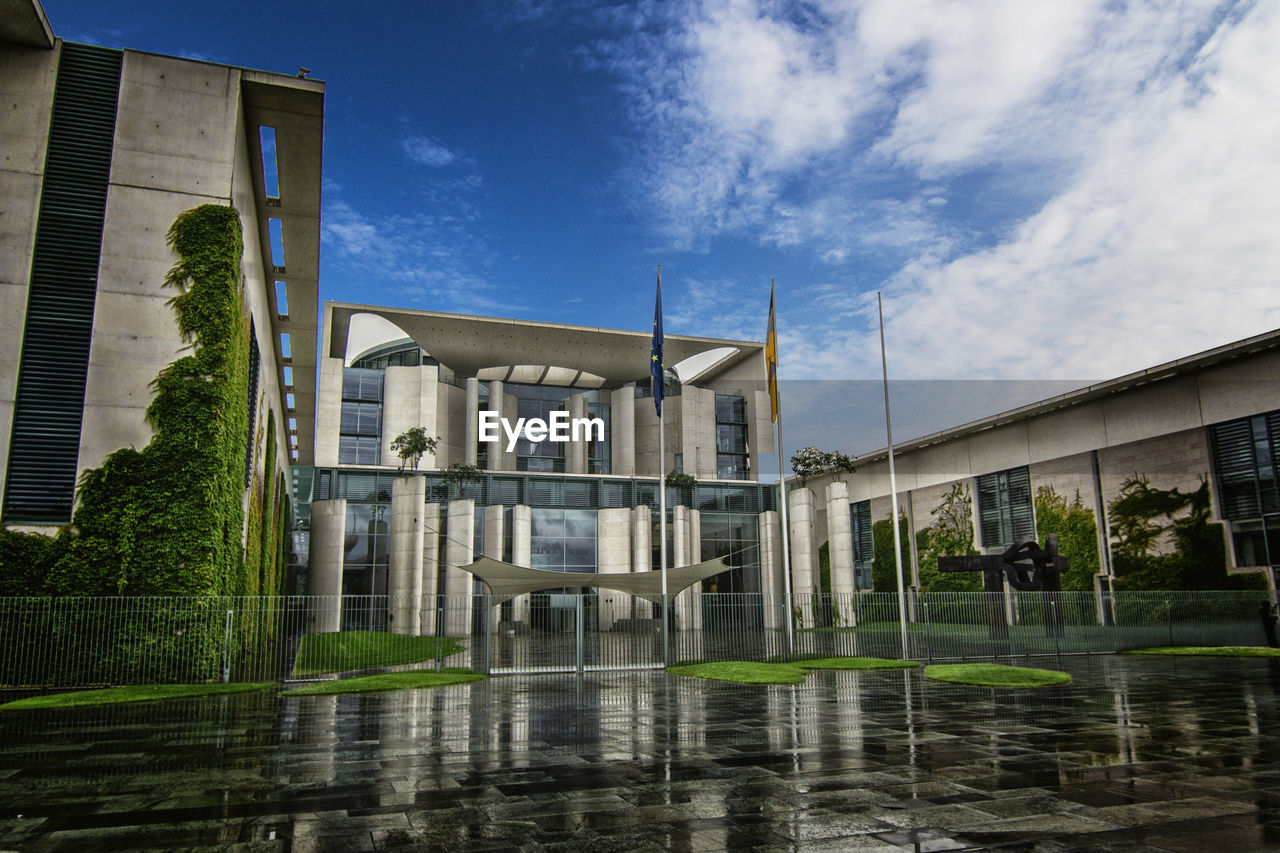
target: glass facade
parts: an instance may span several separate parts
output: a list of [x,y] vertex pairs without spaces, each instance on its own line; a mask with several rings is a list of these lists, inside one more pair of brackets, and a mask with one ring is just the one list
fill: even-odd
[[753,513],[701,512],[700,516],[701,546],[701,560],[725,557],[726,564],[735,568],[703,581],[703,593],[757,593],[761,592],[758,539],[759,517]]
[[343,399],[341,405],[339,437],[339,460],[340,464],[375,465],[380,464],[383,379],[382,369],[346,368],[343,374]]
[[741,396],[717,394],[715,400],[717,455],[717,479],[737,479],[744,480],[749,478],[749,452],[747,444],[747,423],[745,399]]
[[590,509],[570,509],[540,508],[531,510],[531,567],[543,570],[576,573],[588,573],[597,571],[597,512]]

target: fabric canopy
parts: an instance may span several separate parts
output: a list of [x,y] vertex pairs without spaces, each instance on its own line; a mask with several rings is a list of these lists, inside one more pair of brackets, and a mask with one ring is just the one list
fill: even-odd
[[[636,595],[655,603],[662,603],[661,571],[614,573],[580,573],[549,571],[518,566],[481,556],[470,564],[458,567],[480,578],[494,596],[511,597],[550,588],[581,587],[603,588]],[[673,595],[700,581],[728,570],[722,557],[695,564],[667,570],[668,596]]]

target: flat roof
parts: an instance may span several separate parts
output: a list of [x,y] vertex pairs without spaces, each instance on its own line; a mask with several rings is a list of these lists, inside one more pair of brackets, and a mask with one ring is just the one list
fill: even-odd
[[[904,453],[1043,415],[1053,411],[1083,404],[1094,400],[1212,366],[1236,360],[1264,351],[1280,347],[1280,328],[1102,382],[903,442],[894,444],[895,459]],[[855,457],[854,464],[861,465],[887,458],[887,446]]]

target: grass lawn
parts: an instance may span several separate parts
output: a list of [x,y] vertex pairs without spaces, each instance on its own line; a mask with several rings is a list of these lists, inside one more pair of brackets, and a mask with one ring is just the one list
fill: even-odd
[[413,671],[378,674],[316,683],[282,692],[282,696],[329,695],[355,693],[382,692],[409,689],[418,689],[472,682],[485,679],[485,674],[467,670],[447,669],[439,673],[432,671]]
[[919,662],[869,657],[830,657],[823,658],[798,660],[794,661],[794,665],[806,669],[839,670],[866,670],[914,668],[920,666]]
[[1170,655],[1193,656],[1269,657],[1280,657],[1280,649],[1267,647],[1235,646],[1166,646],[1124,650],[1119,653],[1134,655]]
[[137,685],[42,695],[20,699],[0,705],[0,710],[42,709],[142,702],[181,698],[220,695],[261,690],[276,686],[274,682],[257,683]]
[[948,664],[927,666],[923,672],[926,678],[952,683],[994,687],[1039,687],[1069,684],[1072,678],[1068,673],[1041,669],[993,664]]
[[792,684],[803,683],[807,676],[807,671],[794,664],[732,661],[698,663],[673,665],[667,669],[674,674],[691,677],[750,684]]
[[[422,662],[437,657],[437,638],[412,636],[384,632],[347,631],[341,632],[304,635],[293,670],[295,676],[322,674]],[[439,642],[444,657],[466,649],[455,638],[442,638]]]

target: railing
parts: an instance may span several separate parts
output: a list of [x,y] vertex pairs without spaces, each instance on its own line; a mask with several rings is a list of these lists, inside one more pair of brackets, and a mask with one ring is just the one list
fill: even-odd
[[[603,591],[581,595],[536,593],[511,599],[478,595],[215,598],[180,597],[160,598],[0,598],[0,685],[13,687],[327,678],[342,673],[408,668],[464,667],[497,674],[657,668],[681,660],[769,660],[821,656],[903,657],[898,597],[890,594],[769,596],[760,594],[680,594],[669,609],[670,632],[664,644],[661,608],[635,596]],[[1264,592],[1118,592],[1101,599],[1090,593],[942,593],[914,595],[908,599],[907,657],[921,661],[1008,658],[1101,653],[1158,645],[1261,645],[1266,641],[1258,606]],[[786,627],[789,614],[793,629],[789,646]]]

